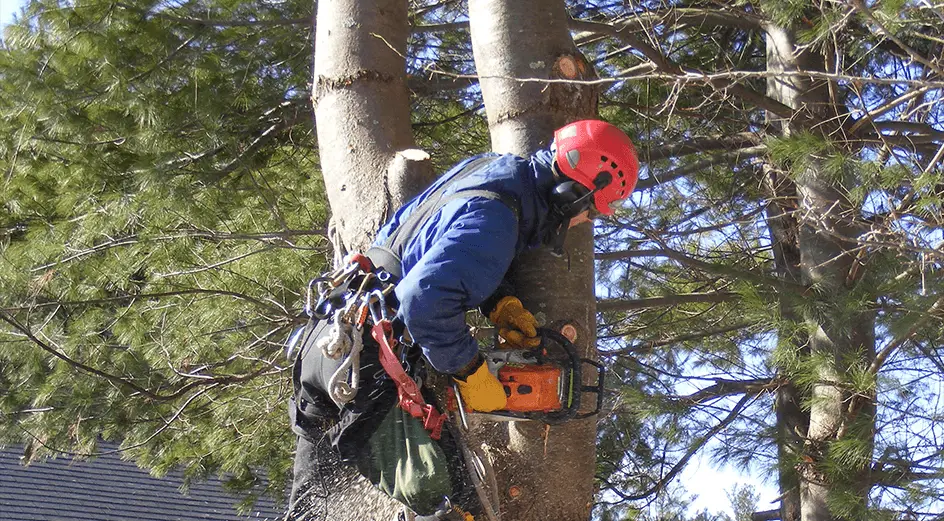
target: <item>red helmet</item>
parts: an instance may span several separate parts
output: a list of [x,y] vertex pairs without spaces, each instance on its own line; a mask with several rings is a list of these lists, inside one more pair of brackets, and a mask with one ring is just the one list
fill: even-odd
[[639,165],[636,152],[628,136],[617,127],[599,120],[581,120],[569,124],[556,131],[551,149],[555,156],[555,160],[562,173],[592,191],[596,210],[605,215],[613,215],[615,204],[625,199],[631,194],[637,182]]

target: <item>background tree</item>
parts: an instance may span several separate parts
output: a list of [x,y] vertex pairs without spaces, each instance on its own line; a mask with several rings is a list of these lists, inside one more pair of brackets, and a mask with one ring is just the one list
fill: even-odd
[[0,212],[0,323],[0,412],[0,439],[24,443],[29,458],[66,453],[95,454],[97,440],[119,441],[125,454],[157,473],[182,465],[190,478],[226,471],[232,485],[245,488],[268,476],[272,493],[284,491],[290,444],[284,433],[286,378],[281,345],[297,312],[308,269],[319,270],[328,247],[323,230],[327,210],[320,182],[308,174],[316,165],[306,73],[310,52],[310,4],[295,2],[156,4],[156,2],[31,2],[20,23],[7,27],[0,59],[0,162],[3,178]]

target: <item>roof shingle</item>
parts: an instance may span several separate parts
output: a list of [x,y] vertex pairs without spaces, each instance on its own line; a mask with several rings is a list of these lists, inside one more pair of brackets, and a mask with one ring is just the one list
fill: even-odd
[[260,497],[248,515],[238,515],[235,506],[238,498],[223,489],[220,481],[215,479],[191,484],[186,496],[179,491],[184,480],[181,472],[172,472],[162,479],[154,478],[131,462],[122,460],[118,453],[103,455],[84,462],[61,457],[25,466],[21,464],[21,448],[0,448],[0,521],[126,521],[130,520],[153,521],[231,521],[248,519],[273,521],[283,518],[270,497]]

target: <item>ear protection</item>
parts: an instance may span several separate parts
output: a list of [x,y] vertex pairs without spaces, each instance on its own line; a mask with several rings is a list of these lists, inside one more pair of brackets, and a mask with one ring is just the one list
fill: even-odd
[[574,181],[565,181],[555,186],[550,195],[550,201],[551,207],[558,215],[562,219],[568,220],[578,215],[589,208],[592,202],[591,193],[587,188]]
[[552,215],[552,219],[556,220],[553,231],[548,241],[553,254],[557,256],[562,256],[564,251],[564,244],[569,226],[569,221],[581,213],[592,208],[594,203],[594,192],[612,183],[612,175],[605,171],[597,174],[593,181],[595,189],[591,190],[579,183],[571,180],[562,182],[556,185],[551,192],[549,199]]

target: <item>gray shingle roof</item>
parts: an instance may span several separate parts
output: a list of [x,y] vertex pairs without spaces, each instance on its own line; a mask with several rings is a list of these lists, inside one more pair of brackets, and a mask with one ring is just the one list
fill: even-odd
[[0,521],[178,521],[207,520],[230,521],[251,519],[274,521],[283,517],[271,499],[261,496],[248,515],[238,516],[234,505],[238,499],[223,490],[219,480],[191,484],[186,496],[178,490],[184,480],[181,473],[173,472],[161,479],[154,478],[131,462],[121,460],[118,454],[105,455],[86,461],[75,461],[71,458],[62,457],[23,466],[20,460],[22,449],[14,447],[0,450]]

